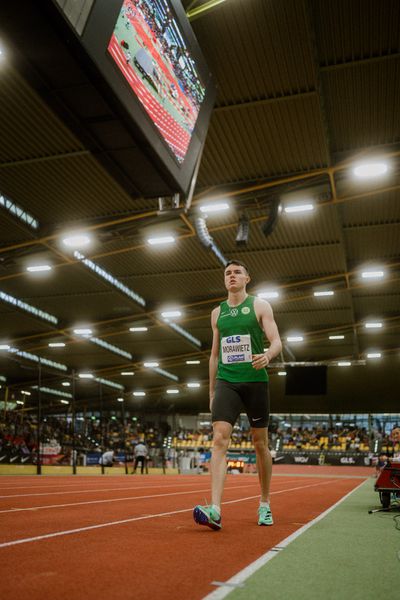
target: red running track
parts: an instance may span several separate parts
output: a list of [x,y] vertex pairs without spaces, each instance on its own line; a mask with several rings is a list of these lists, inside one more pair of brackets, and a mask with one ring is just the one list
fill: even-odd
[[192,507],[209,496],[209,476],[68,477],[57,479],[53,477],[3,477],[0,481],[0,596],[4,598],[39,600],[53,599],[96,600],[108,598],[125,600],[131,598],[168,600],[178,596],[186,600],[199,600],[213,590],[212,581],[225,581],[273,547],[301,526],[313,519],[370,476],[371,469],[319,467],[281,467],[274,470],[285,475],[273,478],[271,504],[276,524],[272,527],[257,527],[256,520],[259,490],[256,476],[228,476],[223,505],[223,529],[219,533],[195,525],[192,519]]

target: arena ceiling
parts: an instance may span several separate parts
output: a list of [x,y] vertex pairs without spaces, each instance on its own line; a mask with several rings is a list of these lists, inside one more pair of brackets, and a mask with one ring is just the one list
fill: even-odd
[[[26,400],[26,407],[35,405],[36,385],[44,388],[42,399],[56,407],[64,397],[47,390],[74,394],[81,405],[97,408],[99,397],[117,408],[117,397],[125,397],[125,406],[152,411],[207,411],[208,356],[211,342],[210,311],[224,298],[223,267],[216,254],[202,244],[194,228],[201,204],[228,201],[231,209],[207,218],[208,231],[223,256],[246,262],[252,275],[250,294],[272,289],[280,295],[271,301],[285,347],[278,363],[301,362],[328,364],[328,397],[314,399],[308,410],[394,410],[399,377],[400,271],[400,5],[397,0],[284,0],[227,0],[223,2],[184,2],[192,27],[219,88],[190,210],[160,211],[159,200],[133,186],[124,149],[126,141],[107,105],[79,75],[71,70],[63,54],[39,54],[43,44],[30,20],[15,17],[15,3],[2,3],[0,10],[0,191],[2,198],[0,208],[0,345],[0,372],[9,400]],[[306,407],[284,394],[283,364],[270,368],[275,412]],[[86,231],[93,238],[84,263],[62,245],[66,231]],[[384,176],[357,180],[352,167],[362,161],[383,162],[389,166]],[[153,248],[145,242],[150,235],[173,234],[176,243]],[[274,213],[279,202],[282,208],[305,201],[315,208],[303,213]],[[248,223],[248,243],[236,244],[239,219]],[[166,323],[161,314],[166,309],[179,309],[183,315]],[[27,273],[27,267],[47,263],[53,268],[47,273]],[[362,278],[362,271],[383,271],[379,279]],[[92,329],[89,338],[73,333],[80,326]],[[288,336],[301,334],[303,342],[288,342]],[[29,11],[31,3],[22,1],[17,9]],[[94,375],[90,381],[78,378],[84,371]],[[158,368],[144,367],[144,361],[157,361]],[[314,296],[315,292],[333,292],[330,296]],[[366,328],[366,322],[379,323],[380,327]],[[368,353],[381,353],[381,358],[367,358]],[[352,363],[347,367],[338,366],[339,360]],[[132,391],[146,392],[146,396],[133,396]],[[146,327],[146,331],[131,332],[134,327]]]

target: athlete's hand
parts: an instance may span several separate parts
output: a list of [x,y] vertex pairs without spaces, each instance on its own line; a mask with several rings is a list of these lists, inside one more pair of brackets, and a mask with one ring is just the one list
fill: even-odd
[[259,370],[267,367],[270,361],[266,353],[262,353],[264,354],[253,354],[252,357],[252,366],[257,370]]

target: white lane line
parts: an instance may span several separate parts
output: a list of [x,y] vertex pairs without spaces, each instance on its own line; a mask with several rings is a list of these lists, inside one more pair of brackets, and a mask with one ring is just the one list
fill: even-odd
[[223,600],[232,590],[232,586],[236,586],[242,584],[252,575],[278,554],[294,540],[301,535],[308,529],[321,520],[363,485],[365,484],[365,480],[348,493],[325,511],[309,522],[301,527],[279,543],[279,551],[275,550],[270,550],[240,571],[224,583],[228,586],[224,590],[224,585],[220,587],[203,598],[203,600]]
[[[55,492],[49,492],[25,494],[0,495],[0,499],[46,496],[66,494],[94,493],[99,492],[119,491],[124,490],[153,489],[159,488],[178,487],[184,487],[189,486],[195,483],[192,481],[185,483],[173,483],[162,485],[127,486],[114,488],[101,488],[95,489],[59,491]],[[295,477],[292,479],[296,479]]]
[[45,496],[71,494],[90,493],[105,492],[126,490],[149,489],[160,488],[177,487],[181,487],[193,485],[193,483],[188,483],[160,485],[131,486],[112,488],[102,488],[94,489],[63,491],[43,493],[21,494],[6,495],[0,496],[0,499],[17,498]]
[[[24,511],[35,511],[43,509],[67,507],[92,504],[107,503],[129,500],[136,500],[147,499],[171,496],[193,494],[210,491],[209,487],[205,488],[188,491],[175,492],[169,493],[148,495],[109,499],[90,501],[78,502],[65,504],[47,505],[34,507],[20,508],[15,508],[4,510],[0,510],[0,513],[14,513]],[[226,487],[225,490],[249,488],[250,484],[246,485],[242,485],[238,486]],[[250,486],[258,485],[258,481],[256,481]]]
[[[68,530],[60,531],[48,534],[37,536],[30,538],[25,538],[14,540],[8,542],[0,543],[0,548],[7,547],[19,544],[32,542],[50,538],[72,534],[95,529],[103,528],[126,523],[153,518],[172,515],[192,511],[194,507],[164,513],[160,513],[110,522],[89,526]],[[332,480],[334,481],[314,484],[277,491],[270,493],[276,495],[282,493],[290,492],[311,487],[323,485],[330,483],[334,483],[338,480]],[[253,496],[222,502],[223,505],[236,503],[252,499],[259,498],[259,494]]]
[[[13,513],[25,511],[35,511],[43,509],[53,508],[70,507],[82,505],[104,503],[120,501],[142,499],[176,495],[210,491],[209,487],[205,489],[197,489],[192,491],[182,492],[175,492],[163,494],[157,494],[142,496],[127,497],[112,499],[107,499],[91,501],[85,501],[51,505],[42,505],[31,507],[23,507],[19,508],[17,507],[9,509],[0,510],[0,514],[7,513]],[[225,487],[225,490],[244,488],[248,488],[255,485],[259,485],[257,480],[247,483],[245,485]],[[292,482],[288,481],[279,483],[287,483],[291,484]],[[181,484],[184,485],[195,485],[193,484]],[[141,489],[140,487],[135,489]],[[146,487],[145,489],[150,489]]]

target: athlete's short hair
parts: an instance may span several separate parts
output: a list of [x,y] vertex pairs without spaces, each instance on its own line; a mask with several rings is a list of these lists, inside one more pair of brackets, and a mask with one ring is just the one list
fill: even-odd
[[250,273],[248,268],[246,264],[241,261],[232,259],[227,262],[224,268],[224,270],[229,266],[233,264],[233,265],[237,265],[243,267],[248,275],[250,276]]

